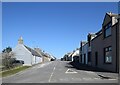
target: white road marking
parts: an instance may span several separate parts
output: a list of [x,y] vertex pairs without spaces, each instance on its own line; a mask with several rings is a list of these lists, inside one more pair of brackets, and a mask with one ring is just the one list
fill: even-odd
[[118,80],[116,79],[107,79],[110,80]]
[[55,66],[54,69],[55,71]]
[[[69,69],[64,73],[77,73],[77,72],[70,69]],[[71,71],[73,72],[68,72]]]
[[90,73],[94,73],[96,72],[88,71],[84,71],[84,72],[88,73],[92,74]]
[[53,71],[50,76],[49,81],[50,82],[53,75]]
[[48,82],[50,82],[54,72],[57,64],[54,66],[54,67],[49,79]]

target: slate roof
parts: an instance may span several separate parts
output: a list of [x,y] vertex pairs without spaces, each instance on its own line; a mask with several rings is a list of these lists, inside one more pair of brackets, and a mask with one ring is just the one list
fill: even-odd
[[107,14],[113,17],[113,16],[116,17],[119,15],[111,12],[107,12]]
[[42,57],[40,54],[31,48],[27,46],[24,45],[32,54],[34,56]]
[[102,29],[96,33],[94,34],[98,35],[102,34]]

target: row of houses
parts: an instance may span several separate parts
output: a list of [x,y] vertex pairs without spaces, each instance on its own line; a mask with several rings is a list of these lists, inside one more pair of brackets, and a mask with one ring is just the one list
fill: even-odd
[[24,46],[23,39],[21,36],[18,40],[18,43],[16,47],[15,48],[14,47],[12,51],[14,54],[14,58],[15,56],[16,60],[22,61],[25,63],[22,65],[27,66],[31,66],[35,64],[41,63],[53,60],[55,60],[55,57],[47,53],[46,53],[39,48],[34,48],[34,49],[29,47],[25,45]]
[[71,61],[78,62],[79,60],[79,48],[77,48],[71,52],[65,54],[63,58],[61,60],[67,61]]
[[120,43],[120,28],[119,15],[117,14],[111,13],[113,12],[109,12],[107,13],[106,13],[104,18],[101,30],[95,33],[88,33],[87,38],[87,40],[85,41],[81,41],[80,44],[79,52],[79,56],[76,57],[78,58],[75,58],[79,63],[87,65],[98,68],[103,68],[101,69],[107,70],[113,72],[119,72],[119,61],[120,53],[119,55]]

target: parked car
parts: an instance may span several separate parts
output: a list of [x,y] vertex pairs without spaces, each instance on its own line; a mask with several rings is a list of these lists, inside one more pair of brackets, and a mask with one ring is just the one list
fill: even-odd
[[24,64],[24,61],[22,60],[16,60],[15,63],[20,64]]
[[65,59],[61,58],[61,62],[62,61]]

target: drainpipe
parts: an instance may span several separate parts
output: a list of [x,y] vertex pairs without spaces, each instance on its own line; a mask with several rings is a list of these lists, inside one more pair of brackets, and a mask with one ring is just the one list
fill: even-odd
[[42,61],[44,64],[44,56],[42,54]]
[[[117,26],[118,30],[118,39],[117,37],[118,41],[118,54],[117,57],[118,55],[117,63],[118,61],[117,65],[117,69],[119,73],[119,70],[120,66],[118,65],[120,65],[119,61],[120,57],[120,13],[118,16],[118,28]],[[119,5],[120,7],[120,3],[119,1]]]
[[120,18],[118,14],[118,25],[116,25],[116,72],[119,73],[119,64],[120,66],[119,61],[120,57],[119,59],[120,55]]

